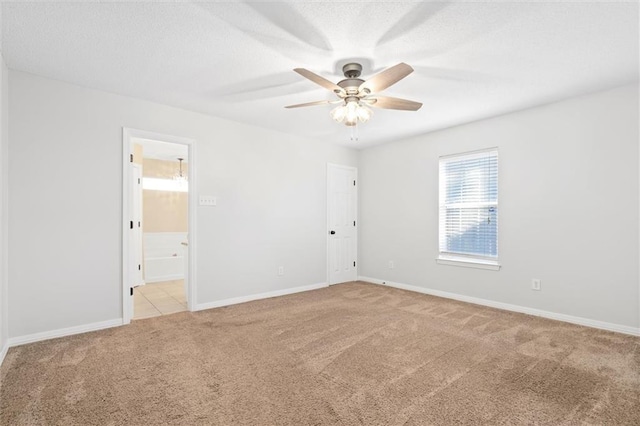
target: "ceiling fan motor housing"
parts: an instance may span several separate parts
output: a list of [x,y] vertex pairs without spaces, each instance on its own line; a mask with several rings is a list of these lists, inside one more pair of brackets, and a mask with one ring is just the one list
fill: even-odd
[[345,78],[336,84],[341,87],[346,91],[348,95],[355,95],[358,93],[358,89],[361,84],[365,81],[357,77],[361,75],[362,68],[361,64],[355,63],[347,63],[342,68]]
[[362,68],[361,64],[357,63],[347,63],[342,68],[344,76],[348,78],[356,78],[360,76],[361,74]]
[[347,94],[354,95],[358,94],[358,89],[361,84],[364,83],[364,80],[357,78],[347,78],[337,83],[337,85],[343,88],[347,93]]

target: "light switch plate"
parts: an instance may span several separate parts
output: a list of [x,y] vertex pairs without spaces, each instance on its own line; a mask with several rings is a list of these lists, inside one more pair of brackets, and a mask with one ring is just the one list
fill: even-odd
[[212,196],[208,196],[202,195],[199,198],[199,205],[202,206],[215,206],[217,205],[217,201],[216,197]]
[[537,291],[541,291],[541,280],[539,279],[532,279],[531,284],[532,282],[532,290]]

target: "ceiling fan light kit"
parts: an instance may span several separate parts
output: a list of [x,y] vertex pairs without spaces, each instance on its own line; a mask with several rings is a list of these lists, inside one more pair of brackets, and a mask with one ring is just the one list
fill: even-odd
[[332,118],[339,123],[343,123],[347,126],[355,126],[359,122],[363,123],[368,121],[372,115],[372,111],[363,105],[357,100],[350,100],[332,110],[330,113],[331,118]]
[[340,104],[330,112],[331,118],[336,121],[352,128],[352,141],[356,139],[353,134],[353,130],[358,123],[365,123],[370,119],[373,113],[369,106],[386,109],[417,111],[422,105],[421,103],[397,98],[378,96],[377,93],[394,84],[413,72],[412,68],[404,63],[400,63],[377,74],[366,81],[359,78],[363,67],[358,63],[347,63],[342,68],[345,78],[336,84],[312,72],[302,68],[296,68],[294,71],[315,83],[334,92],[340,99],[336,101],[318,101],[288,106],[284,108],[294,108],[319,105]]

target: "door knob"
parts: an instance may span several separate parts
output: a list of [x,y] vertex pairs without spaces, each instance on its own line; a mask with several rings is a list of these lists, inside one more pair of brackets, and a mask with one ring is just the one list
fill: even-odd
[[335,235],[336,232],[333,230],[331,230],[330,233],[331,235]]

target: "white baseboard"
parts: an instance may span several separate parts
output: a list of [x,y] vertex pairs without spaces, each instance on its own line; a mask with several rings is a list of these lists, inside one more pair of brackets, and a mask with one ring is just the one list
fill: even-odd
[[8,351],[9,347],[8,341],[7,343],[5,343],[0,351],[0,366],[1,366]]
[[12,347],[35,342],[45,340],[72,335],[104,329],[123,325],[123,320],[120,318],[111,320],[93,323],[77,326],[43,332],[26,335],[17,337],[9,338],[6,346]]
[[369,277],[359,276],[358,280],[415,292],[479,305],[541,317],[604,330],[617,332],[636,336],[640,336],[640,328],[601,321],[552,312],[500,302],[436,290],[416,286],[377,279]]
[[196,305],[194,311],[216,308],[268,298],[281,296],[328,287],[328,283],[318,283],[315,284],[268,292],[239,297],[220,300]]

